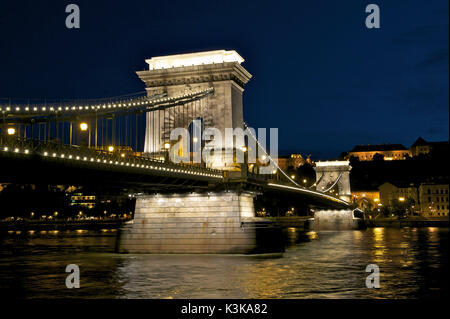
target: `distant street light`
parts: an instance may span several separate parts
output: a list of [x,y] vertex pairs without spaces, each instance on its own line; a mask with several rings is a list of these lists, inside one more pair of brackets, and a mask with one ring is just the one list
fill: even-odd
[[295,179],[295,175],[291,175],[291,179]]
[[307,180],[305,179],[303,179],[303,183],[307,183]]
[[108,149],[109,152],[113,152],[114,150],[114,146],[109,146]]
[[170,147],[170,143],[165,143],[164,146],[164,147],[167,151]]
[[16,129],[14,128],[8,128],[7,131],[8,135],[14,135],[16,133]]
[[401,202],[405,201],[405,197],[399,197],[399,201]]
[[88,124],[84,122],[82,122],[81,124],[80,122],[80,127],[81,131],[87,131],[88,127]]

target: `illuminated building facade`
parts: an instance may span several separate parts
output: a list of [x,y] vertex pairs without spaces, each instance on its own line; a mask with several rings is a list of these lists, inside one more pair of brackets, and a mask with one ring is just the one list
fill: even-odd
[[370,161],[374,160],[374,155],[378,154],[382,156],[384,160],[403,160],[411,156],[411,151],[404,146],[400,144],[382,144],[380,145],[359,145],[354,147],[348,154],[348,158],[352,157],[356,157],[361,161]]
[[421,206],[421,213],[425,216],[449,216],[449,184],[424,184],[419,185],[419,194]]
[[71,197],[71,201],[70,205],[73,206],[77,205],[85,207],[90,209],[94,207],[95,207],[96,200],[96,196],[90,195],[84,195],[81,193],[76,193],[72,196]]

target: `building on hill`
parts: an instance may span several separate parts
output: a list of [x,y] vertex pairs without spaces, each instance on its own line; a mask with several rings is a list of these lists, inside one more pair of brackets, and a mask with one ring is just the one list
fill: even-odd
[[293,154],[289,155],[279,155],[278,158],[278,165],[282,170],[286,172],[288,169],[293,168],[291,169],[296,169],[304,164],[307,160],[306,160],[299,154]]
[[371,161],[376,159],[378,155],[380,159],[389,160],[403,160],[411,156],[411,151],[404,146],[400,144],[381,144],[377,145],[357,145],[347,154],[347,158],[355,157],[362,161]]
[[417,156],[423,154],[427,154],[433,151],[433,152],[444,153],[448,153],[449,147],[449,142],[447,141],[433,142],[429,142],[425,140],[421,137],[419,137],[412,145],[410,148],[410,153],[411,151],[412,156]]

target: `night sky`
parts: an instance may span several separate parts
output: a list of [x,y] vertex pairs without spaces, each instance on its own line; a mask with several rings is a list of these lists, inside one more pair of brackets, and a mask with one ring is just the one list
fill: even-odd
[[[55,99],[108,97],[143,91],[144,85],[134,72],[148,67],[144,59],[154,56],[218,49],[234,49],[246,60],[243,65],[253,76],[244,93],[244,117],[251,127],[279,127],[279,152],[298,152],[318,158],[334,157],[358,144],[401,143],[409,147],[419,135],[428,140],[448,140],[449,109],[448,78],[448,0],[388,1],[375,0],[359,1],[193,1],[31,1],[1,0],[0,8],[0,98],[42,98]],[[365,7],[371,3],[379,4],[381,11],[381,29],[366,29],[365,24]],[[71,3],[79,4],[81,12],[81,29],[67,29],[65,7]]]

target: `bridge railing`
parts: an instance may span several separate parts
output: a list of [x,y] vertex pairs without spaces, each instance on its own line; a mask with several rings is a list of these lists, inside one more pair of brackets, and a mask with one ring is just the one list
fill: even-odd
[[156,169],[168,172],[200,175],[210,177],[223,178],[223,171],[204,167],[195,166],[183,163],[177,164],[170,162],[149,157],[139,156],[117,152],[111,152],[101,149],[75,145],[67,145],[55,142],[45,142],[38,140],[21,138],[1,135],[0,138],[0,152],[10,152],[30,155],[34,154],[46,157],[50,157],[85,161],[92,162],[112,164],[131,167]]

